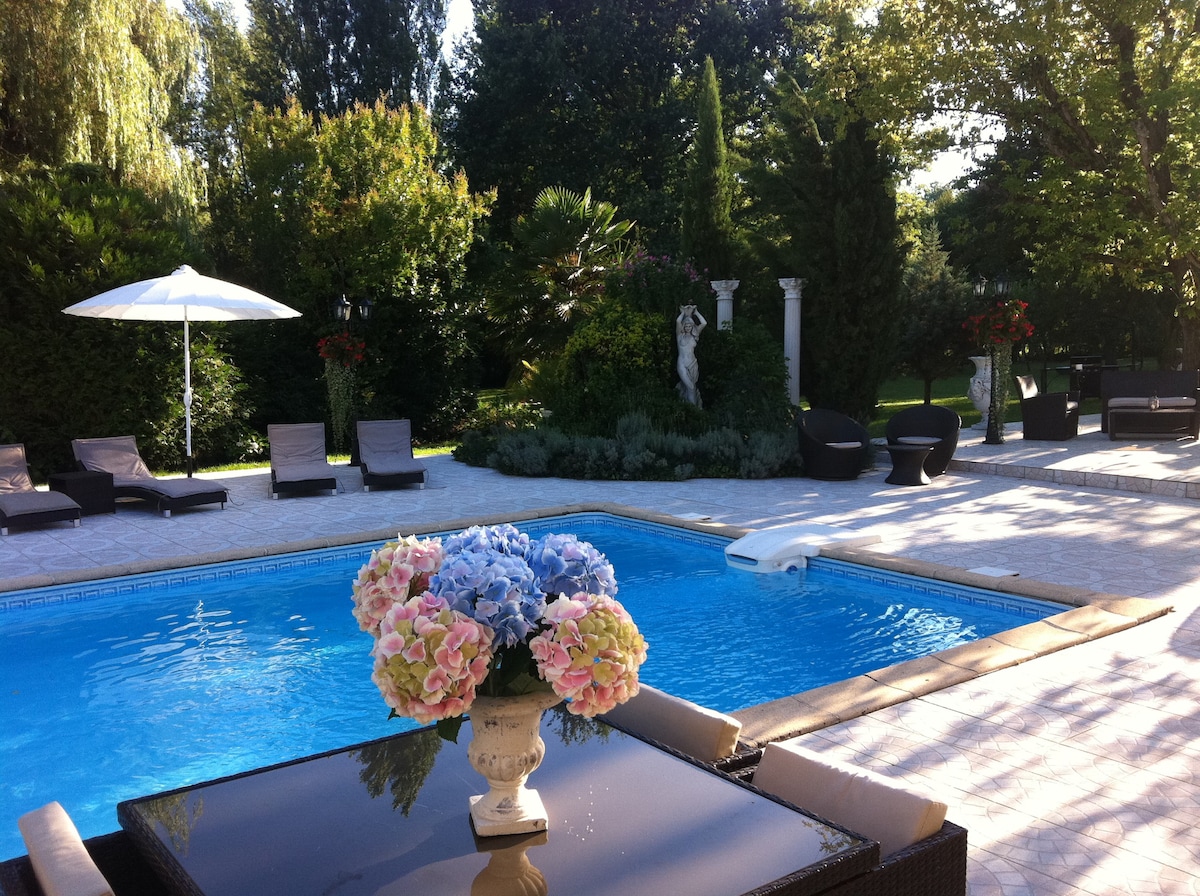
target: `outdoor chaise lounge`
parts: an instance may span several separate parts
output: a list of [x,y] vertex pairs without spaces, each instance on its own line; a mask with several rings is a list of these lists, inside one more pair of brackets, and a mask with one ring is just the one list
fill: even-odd
[[81,516],[81,506],[66,495],[56,491],[40,491],[35,488],[28,471],[24,446],[20,444],[0,445],[0,535],[8,536],[10,525],[38,525],[51,522],[70,521],[78,528]]
[[173,510],[219,502],[223,510],[228,498],[228,488],[219,482],[188,477],[164,479],[153,475],[141,457],[134,436],[115,437],[72,440],[72,450],[81,469],[109,473],[113,476],[114,497],[119,498],[131,498],[150,502],[167,518]]
[[411,440],[411,423],[406,418],[396,420],[358,421],[357,428],[360,467],[362,471],[364,488],[368,492],[373,487],[388,487],[410,484],[416,484],[424,488],[426,476],[426,467],[413,456]]
[[751,782],[758,788],[859,835],[875,840],[880,846],[880,864],[826,892],[839,896],[885,894],[892,896],[965,896],[967,885],[967,831],[945,819],[947,804],[915,791],[870,770],[838,762],[788,741],[767,744]]
[[961,417],[950,408],[931,404],[922,404],[901,410],[887,421],[885,434],[890,445],[932,445],[932,449],[925,459],[923,465],[926,476],[935,477],[944,474],[957,447],[961,428]]
[[851,418],[835,411],[823,409],[812,409],[801,413],[798,424],[799,447],[804,466],[804,474],[812,478],[827,480],[854,480],[867,467],[869,436],[866,429]]
[[337,492],[337,469],[328,463],[325,440],[325,427],[321,422],[300,424],[268,424],[271,466],[271,498],[277,498],[280,493],[294,494],[321,491]]

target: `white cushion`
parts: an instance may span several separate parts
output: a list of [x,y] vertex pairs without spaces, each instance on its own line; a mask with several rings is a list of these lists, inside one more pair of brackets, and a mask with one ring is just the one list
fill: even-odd
[[869,769],[860,769],[824,757],[790,742],[768,743],[752,782],[761,789],[880,843],[881,856],[885,857],[938,832],[946,819],[947,804],[916,792]]
[[827,447],[842,449],[847,449],[862,448],[862,442],[858,441],[840,441],[838,442],[830,442],[826,443]]
[[897,439],[898,444],[904,445],[925,446],[931,446],[939,443],[943,440],[937,437],[921,436],[902,436]]
[[87,851],[73,822],[59,803],[53,802],[18,818],[18,825],[25,842],[33,869],[40,885],[46,896],[113,896],[113,891]]
[[1136,408],[1140,409],[1149,407],[1149,397],[1115,397],[1108,400],[1108,408]]
[[642,684],[637,695],[601,717],[702,761],[711,762],[735,753],[742,725],[740,721],[732,717]]
[[1185,397],[1164,397],[1158,399],[1159,408],[1184,408],[1195,407],[1197,402],[1195,398]]

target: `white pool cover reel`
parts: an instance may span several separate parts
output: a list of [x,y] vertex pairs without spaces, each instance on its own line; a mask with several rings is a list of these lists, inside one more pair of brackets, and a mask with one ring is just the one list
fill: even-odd
[[857,547],[879,543],[881,539],[876,535],[866,535],[853,530],[812,523],[802,523],[769,528],[750,533],[724,547],[728,566],[759,573],[785,572],[806,567],[808,557],[817,556],[822,547],[830,545]]

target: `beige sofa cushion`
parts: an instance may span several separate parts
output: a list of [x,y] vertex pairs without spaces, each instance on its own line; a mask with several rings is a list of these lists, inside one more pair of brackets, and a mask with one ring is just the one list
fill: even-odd
[[113,891],[87,851],[73,822],[58,802],[53,802],[18,818],[18,826],[25,841],[32,867],[45,896],[113,896]]
[[637,695],[625,703],[619,705],[601,718],[657,741],[702,761],[709,762],[732,755],[736,750],[742,726],[740,721],[732,717],[642,684]]
[[880,843],[881,856],[885,857],[938,832],[946,819],[947,804],[916,792],[873,771],[850,766],[786,741],[767,745],[752,782],[761,789]]

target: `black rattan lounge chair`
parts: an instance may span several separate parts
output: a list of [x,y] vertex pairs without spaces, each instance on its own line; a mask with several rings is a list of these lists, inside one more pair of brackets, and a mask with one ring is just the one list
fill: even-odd
[[141,457],[134,436],[115,437],[72,440],[72,449],[80,469],[112,473],[115,498],[131,498],[149,502],[167,518],[174,510],[219,502],[223,510],[228,498],[228,488],[219,482],[188,477],[164,479],[153,475]]
[[337,493],[337,470],[327,459],[324,423],[307,423],[303,424],[268,424],[271,465],[271,497],[276,498],[281,493],[295,494],[322,491]]
[[360,465],[363,477],[364,488],[367,492],[373,487],[390,487],[412,484],[424,488],[426,476],[426,467],[413,456],[411,438],[411,425],[408,419],[395,420],[359,421],[357,427]]
[[853,480],[867,467],[869,438],[868,431],[850,417],[831,410],[813,409],[801,413],[798,424],[799,449],[804,465],[804,474],[812,478],[828,480]]
[[1023,438],[1029,440],[1064,441],[1078,436],[1079,410],[1078,393],[1059,392],[1055,393],[1039,393],[1035,377],[1018,374],[1016,378],[1021,395],[1020,401],[1023,427]]
[[71,521],[78,528],[81,516],[81,506],[66,495],[56,491],[38,491],[34,486],[28,471],[24,446],[20,444],[0,445],[0,535],[8,536],[10,525],[28,526],[61,521]]
[[923,404],[902,410],[889,419],[885,431],[889,445],[911,444],[915,445],[930,444],[934,445],[923,463],[926,476],[933,477],[944,474],[957,447],[961,426],[961,417],[950,408],[929,404]]

